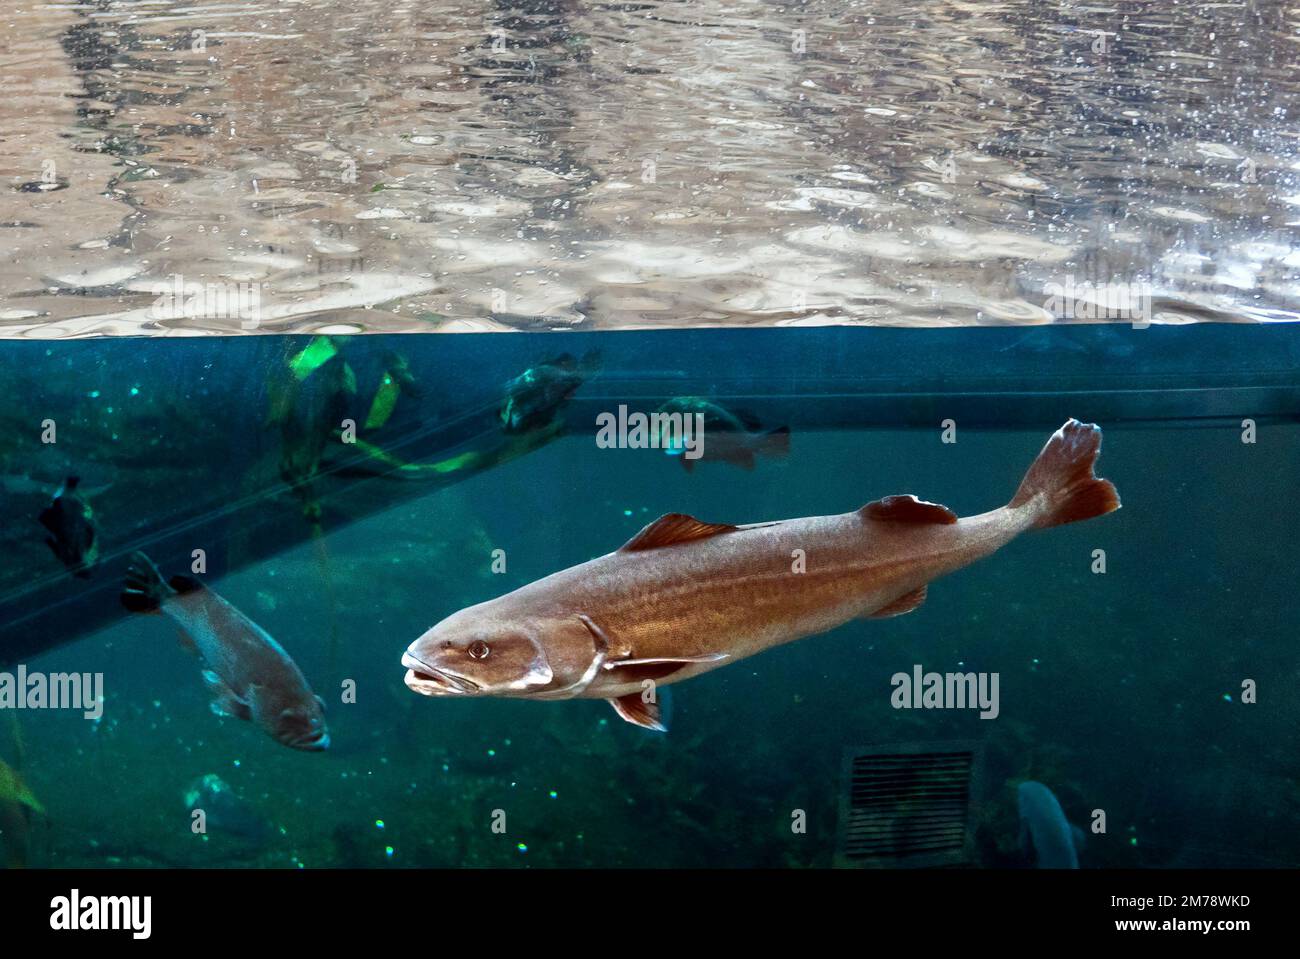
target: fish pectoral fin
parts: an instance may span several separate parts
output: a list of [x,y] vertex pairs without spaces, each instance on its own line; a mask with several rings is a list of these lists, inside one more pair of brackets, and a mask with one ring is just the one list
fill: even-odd
[[712,653],[696,656],[670,657],[655,657],[626,659],[605,663],[605,669],[613,669],[621,667],[651,664],[666,664],[670,663],[682,665],[691,663],[710,662],[719,661],[728,658],[728,653]]
[[921,500],[910,494],[889,496],[867,504],[858,511],[864,519],[902,523],[951,525],[958,522],[957,515],[942,505]]
[[659,681],[665,679],[692,664],[718,661],[728,659],[728,654],[716,653],[693,657],[672,657],[629,659],[606,662],[603,668],[615,677],[617,682],[630,682]]
[[729,524],[712,524],[703,522],[686,514],[670,513],[659,518],[645,527],[620,548],[619,552],[629,552],[652,549],[737,531],[739,527]]
[[641,693],[637,692],[608,700],[620,717],[630,723],[655,731],[666,732],[667,728],[662,721],[659,702],[645,702]]
[[606,663],[605,667],[618,681],[642,683],[648,680],[656,682],[665,679],[684,668],[688,664],[678,661],[663,660],[659,661],[630,663]]
[[252,711],[248,703],[243,700],[212,670],[204,669],[202,675],[205,685],[213,697],[210,703],[210,709],[216,715],[248,720],[252,718]]
[[908,613],[918,608],[926,599],[929,585],[924,585],[919,588],[900,597],[891,603],[869,614],[864,618],[873,619],[890,618]]

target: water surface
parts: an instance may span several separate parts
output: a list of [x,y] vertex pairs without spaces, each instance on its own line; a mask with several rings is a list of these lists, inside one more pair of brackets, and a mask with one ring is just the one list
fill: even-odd
[[[1067,280],[1148,284],[1155,322],[1295,319],[1300,268],[1296,13],[1282,3],[1248,3],[818,2],[375,2],[180,3],[175,0],[104,0],[6,6],[0,56],[7,96],[0,108],[0,335],[57,337],[146,331],[431,330],[831,323],[914,325],[1044,323],[1063,318],[1044,290]],[[179,282],[222,294],[218,301],[161,295]]]

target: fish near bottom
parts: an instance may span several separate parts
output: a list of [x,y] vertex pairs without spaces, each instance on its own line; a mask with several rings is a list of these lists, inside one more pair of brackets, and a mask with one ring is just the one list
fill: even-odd
[[[924,602],[929,582],[990,555],[1022,533],[1096,517],[1120,508],[1115,486],[1093,474],[1102,439],[1099,427],[1070,419],[1050,437],[1006,506],[961,519],[947,508],[909,494],[884,497],[850,513],[742,525],[707,523],[683,514],[668,514],[648,525],[619,550],[553,574],[500,597],[456,612],[421,635],[402,655],[406,685],[419,694],[438,697],[503,697],[537,699],[604,698],[627,721],[653,730],[665,728],[653,688],[693,677],[776,646],[830,630],[854,618],[886,618],[912,612]],[[789,561],[795,549],[808,559],[803,573],[793,573]]]

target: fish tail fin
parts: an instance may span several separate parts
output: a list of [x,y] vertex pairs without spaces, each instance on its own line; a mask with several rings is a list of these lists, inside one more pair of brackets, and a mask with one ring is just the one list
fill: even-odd
[[1098,426],[1070,419],[1052,435],[1029,469],[1013,499],[1008,504],[1010,508],[1029,508],[1035,512],[1031,528],[1041,529],[1087,519],[1111,512],[1121,507],[1118,494],[1112,482],[1095,477],[1093,468],[1100,450],[1102,434]]
[[783,458],[789,455],[790,449],[790,430],[788,426],[780,426],[765,433],[760,437],[755,451],[772,458]]
[[157,568],[143,552],[134,552],[131,557],[130,565],[120,597],[123,606],[132,612],[143,613],[154,613],[159,611],[162,601],[174,592],[163,579]]

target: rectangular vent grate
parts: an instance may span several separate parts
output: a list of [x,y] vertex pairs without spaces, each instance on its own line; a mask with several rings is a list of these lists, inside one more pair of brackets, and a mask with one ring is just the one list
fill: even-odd
[[845,754],[844,789],[840,805],[840,833],[835,865],[888,867],[958,865],[970,862],[969,811],[979,759],[978,743],[936,743],[895,745],[852,750]]

